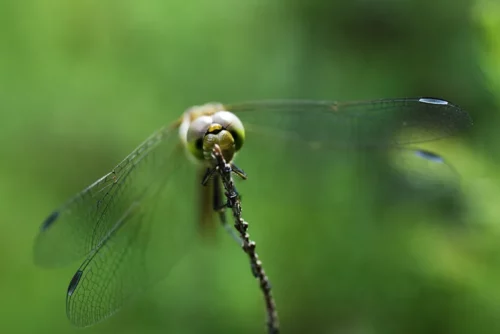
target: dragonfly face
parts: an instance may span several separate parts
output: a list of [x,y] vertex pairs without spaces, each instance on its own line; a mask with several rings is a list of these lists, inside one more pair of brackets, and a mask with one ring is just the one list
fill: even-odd
[[[247,134],[246,152],[253,147],[264,153],[278,154],[279,142],[293,143],[292,148],[320,150],[323,157],[336,148],[401,148],[405,145],[443,138],[472,126],[472,121],[466,111],[446,101],[427,98],[401,98],[350,102],[288,100],[257,101],[225,105],[213,103],[191,108],[185,112],[180,120],[156,131],[112,170],[52,212],[42,224],[34,246],[34,257],[37,264],[46,267],[56,267],[84,260],[70,282],[67,292],[66,306],[68,318],[77,326],[88,326],[103,320],[114,313],[130,298],[167,275],[172,266],[186,253],[191,235],[196,235],[196,223],[199,218],[193,204],[200,189],[189,184],[190,179],[200,187],[200,179],[193,179],[195,167],[184,164],[186,160],[179,152],[187,151],[190,158],[207,167],[213,166],[210,156],[211,150],[217,143],[222,149],[225,160],[231,162],[242,147]],[[445,161],[433,155],[409,149],[412,157],[416,156],[435,165],[446,167]],[[418,169],[417,178],[424,180],[432,173],[432,169]],[[265,164],[264,172],[279,173]],[[256,148],[254,139],[260,139],[262,144]],[[250,132],[255,134],[250,141]],[[254,152],[254,158],[261,152]]]
[[219,146],[226,161],[231,162],[236,154],[242,147],[245,137],[244,126],[238,117],[231,112],[223,110],[223,105],[214,103],[192,108],[185,112],[179,131],[179,135],[187,150],[196,160],[207,162],[210,167],[212,164],[212,152],[215,144]]

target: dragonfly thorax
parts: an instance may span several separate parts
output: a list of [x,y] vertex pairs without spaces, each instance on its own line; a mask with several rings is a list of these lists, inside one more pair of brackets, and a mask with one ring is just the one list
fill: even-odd
[[219,146],[226,161],[232,161],[235,155],[241,148],[244,142],[245,134],[243,125],[237,116],[230,112],[222,110],[222,105],[218,104],[210,104],[199,107],[192,108],[186,112],[179,130],[180,135],[189,155],[199,162],[212,162],[212,152],[215,145]]

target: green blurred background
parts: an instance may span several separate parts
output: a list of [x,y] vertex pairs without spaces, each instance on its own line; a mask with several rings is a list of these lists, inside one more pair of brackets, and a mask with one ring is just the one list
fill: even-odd
[[500,87],[500,3],[492,0],[453,0],[305,1],[230,0],[190,1],[5,0],[0,2],[0,138],[1,142],[0,200],[2,232],[0,236],[0,333],[264,333],[264,307],[258,285],[251,276],[245,256],[221,230],[216,245],[202,244],[181,260],[164,281],[105,322],[82,331],[73,327],[65,317],[65,294],[67,285],[78,264],[66,269],[49,271],[33,266],[32,244],[40,223],[61,202],[109,170],[155,129],[174,120],[189,106],[209,101],[233,101],[269,98],[299,98],[343,100],[409,96],[432,96],[450,100],[469,111],[476,125],[462,136],[424,146],[441,154],[461,173],[462,193],[437,196],[402,186],[388,186],[392,175],[385,175],[383,166],[367,161],[364,168],[339,154],[310,158],[316,164],[292,165],[281,159],[281,169],[266,169],[268,174],[251,173],[254,162],[267,156],[250,149],[243,152],[241,165],[252,178],[238,186],[244,197],[244,215],[272,283],[284,333],[500,333],[500,187],[498,135]]

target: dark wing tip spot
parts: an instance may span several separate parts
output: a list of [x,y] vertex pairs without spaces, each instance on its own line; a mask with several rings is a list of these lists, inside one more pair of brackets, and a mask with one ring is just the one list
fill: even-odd
[[425,159],[431,161],[439,163],[443,163],[444,161],[444,159],[440,156],[432,152],[424,150],[419,150],[415,151],[416,155]]
[[421,98],[420,97],[419,102],[430,104],[441,105],[448,105],[449,103],[449,102],[444,100],[433,98]]
[[49,215],[42,224],[41,227],[41,231],[44,231],[48,229],[57,219],[59,215],[59,211],[55,211]]
[[78,270],[74,275],[71,280],[68,287],[67,294],[69,296],[71,296],[74,292],[82,276],[83,272],[82,270]]
[[[418,102],[437,106],[444,114],[441,116],[446,116],[453,119],[453,123],[450,127],[452,126],[460,130],[463,130],[472,126],[473,125],[473,121],[469,113],[462,109],[458,106],[448,101],[436,98],[423,97],[418,99]],[[444,111],[448,109],[450,111]],[[442,106],[442,108],[439,107]]]

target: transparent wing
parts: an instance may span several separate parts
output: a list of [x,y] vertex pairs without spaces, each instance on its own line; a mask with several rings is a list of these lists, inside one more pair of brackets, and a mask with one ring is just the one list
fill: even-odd
[[170,126],[159,130],[149,137],[111,171],[79,193],[47,217],[40,227],[40,231],[35,241],[34,252],[35,264],[48,267],[66,265],[85,256],[99,245],[108,235],[112,231],[119,219],[134,200],[140,197],[142,192],[148,188],[150,180],[143,181],[135,176],[141,173],[140,169],[145,165],[149,166],[153,164],[143,162],[153,150],[160,148],[162,156],[170,157],[174,146],[167,142],[169,135],[173,132]]
[[234,112],[238,115],[249,132],[263,133],[279,138],[295,139],[309,144],[312,148],[335,147],[333,148],[396,146],[439,139],[452,135],[471,126],[472,121],[468,113],[452,103],[442,100],[430,98],[401,98],[368,101],[346,102],[291,100],[281,100],[259,101],[224,105],[227,110]]
[[[247,139],[243,150],[270,150],[274,152],[290,151],[295,152],[304,149],[314,151],[326,157],[339,158],[338,154],[333,154],[332,149],[390,149],[391,155],[388,167],[415,187],[428,189],[434,193],[444,191],[454,185],[458,191],[460,182],[458,173],[442,158],[428,154],[421,150],[401,149],[404,145],[435,140],[453,135],[472,126],[472,121],[468,113],[452,103],[442,100],[430,98],[399,98],[368,101],[342,102],[327,101],[283,100],[259,101],[224,105],[226,109],[235,113],[242,121],[247,132]],[[295,163],[303,163],[303,154],[297,154]],[[287,155],[287,160],[294,155]]]
[[56,211],[43,223],[35,244],[35,258],[37,263],[48,266],[60,265],[86,256],[85,260],[70,282],[67,293],[67,315],[76,326],[89,326],[111,315],[131,297],[167,274],[172,265],[189,249],[189,243],[196,234],[196,209],[194,209],[196,170],[183,155],[183,150],[171,126],[160,130],[145,141],[111,172],[86,189]]

